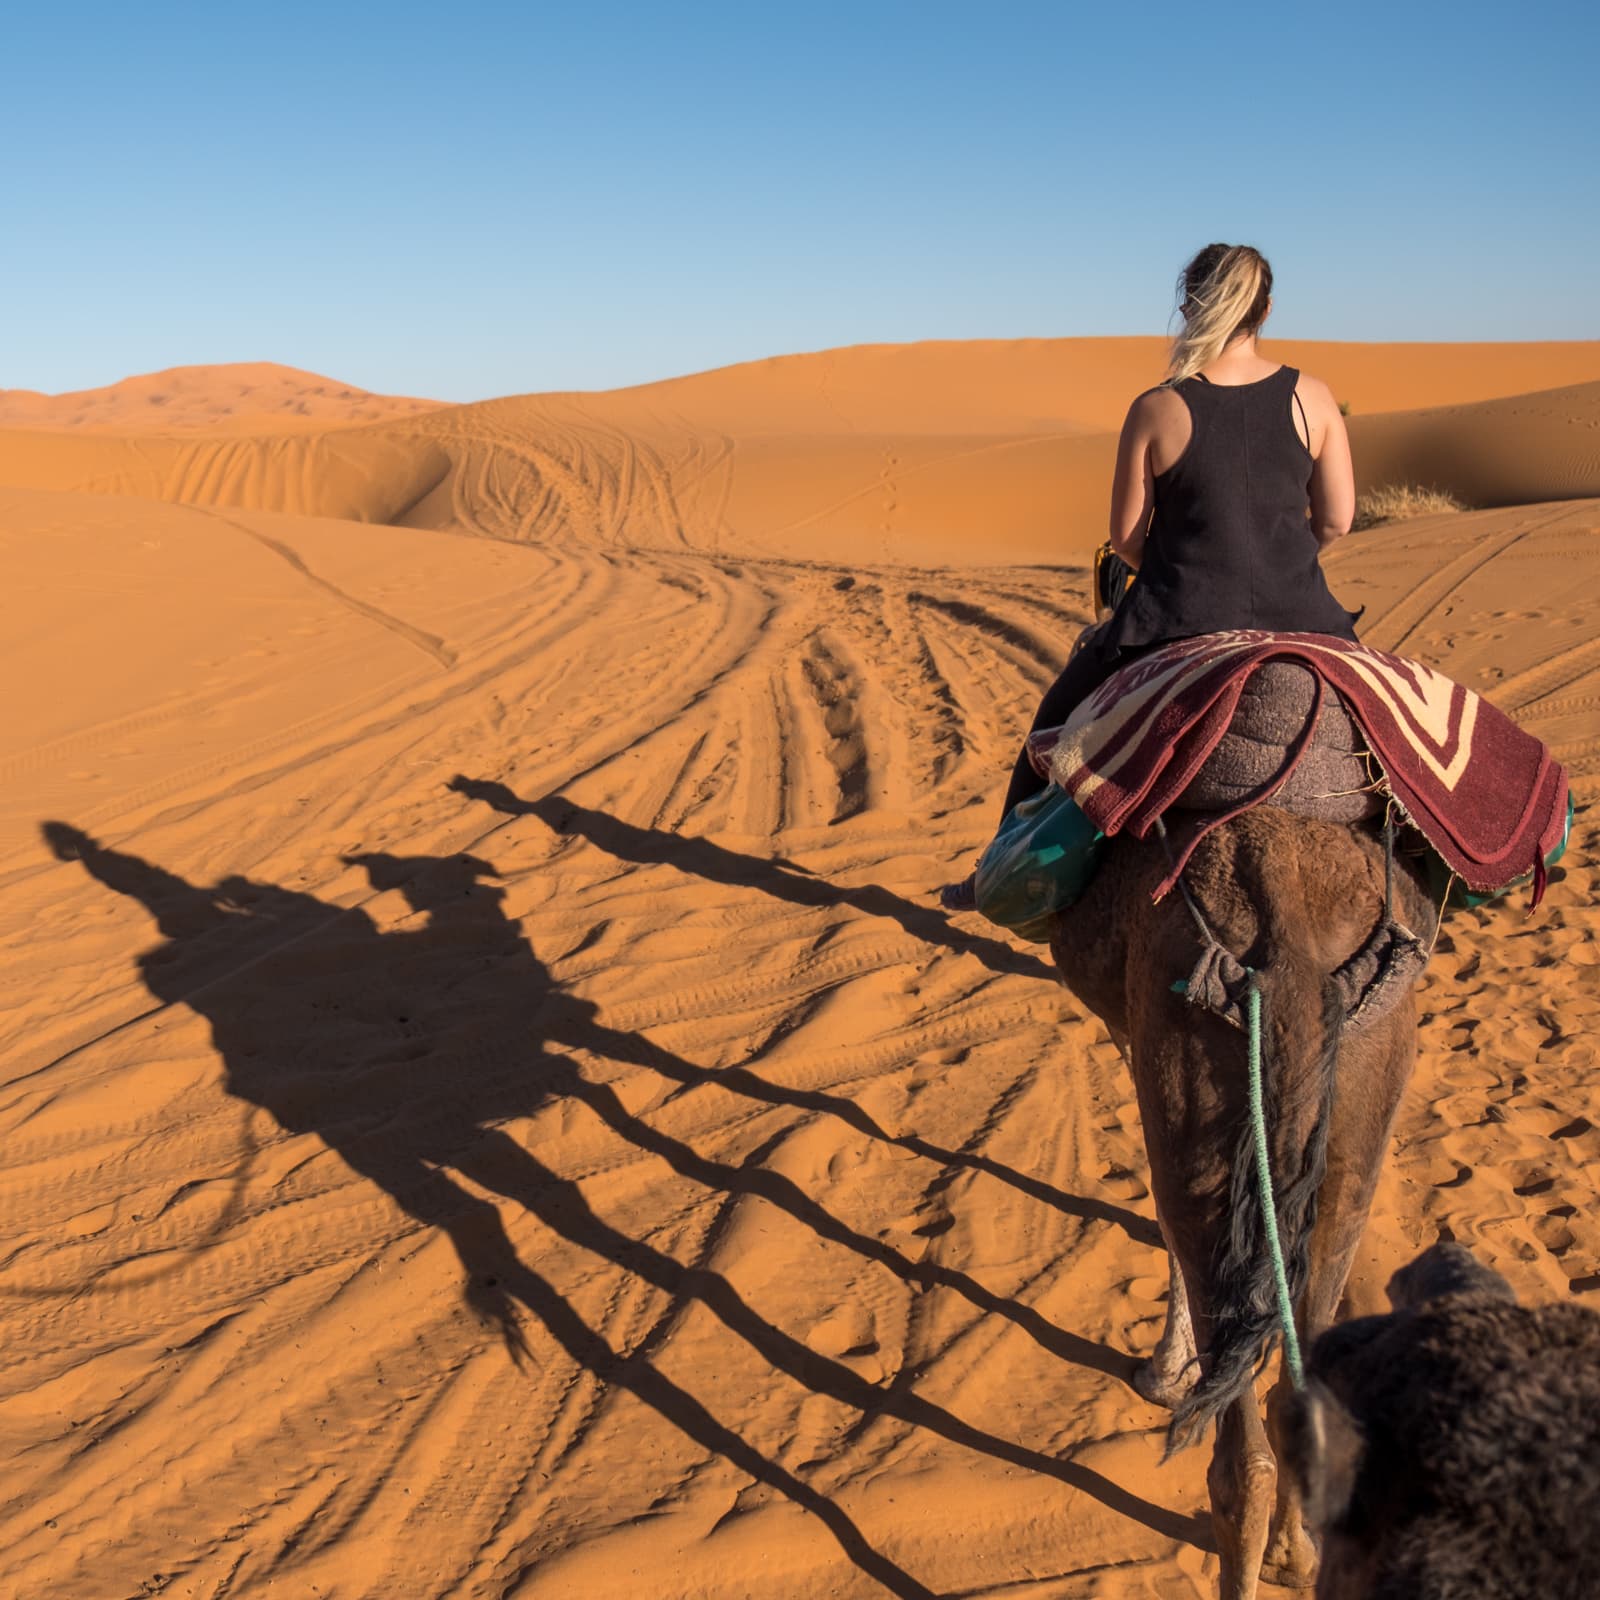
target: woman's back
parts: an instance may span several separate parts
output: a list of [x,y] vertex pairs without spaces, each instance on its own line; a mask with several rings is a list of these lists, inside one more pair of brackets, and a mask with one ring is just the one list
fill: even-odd
[[1296,421],[1298,370],[1285,364],[1261,379],[1240,383],[1212,383],[1199,373],[1169,385],[1190,413],[1189,439],[1175,459],[1153,477],[1154,508],[1137,581],[1116,613],[1109,643],[1126,648],[1172,638],[1236,628],[1321,632],[1353,638],[1356,616],[1339,604],[1328,588],[1318,561],[1319,547],[1308,518],[1314,458]]
[[[1184,327],[1168,358],[1169,382],[1134,399],[1119,437],[1112,485],[1108,546],[1138,574],[1106,623],[1086,631],[1034,714],[1033,730],[1059,724],[1128,657],[1168,640],[1238,629],[1323,633],[1353,639],[1356,616],[1337,603],[1321,574],[1319,550],[1349,531],[1355,507],[1354,479],[1341,411],[1326,385],[1286,365],[1274,368],[1261,358],[1256,342],[1273,304],[1271,266],[1251,245],[1207,244],[1184,268],[1178,283]],[[1045,786],[1023,743],[1013,767],[1002,814]],[[942,903],[953,911],[977,904],[974,875],[943,890]]]

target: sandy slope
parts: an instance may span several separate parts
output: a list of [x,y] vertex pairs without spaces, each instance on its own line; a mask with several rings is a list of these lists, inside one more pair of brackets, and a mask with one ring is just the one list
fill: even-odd
[[0,427],[134,432],[232,432],[331,427],[433,410],[436,402],[373,394],[322,376],[273,363],[259,362],[180,367],[129,378],[102,388],[58,394],[16,389],[0,391]]
[[[640,386],[629,392],[682,412],[704,430],[799,435],[846,431],[952,434],[1056,430],[1098,432],[1119,427],[1131,392],[1160,376],[1167,341],[1149,337],[943,341],[847,348],[775,357]],[[376,394],[300,369],[259,362],[183,367],[132,377],[99,389],[51,395],[25,390],[0,390],[0,428],[61,429],[133,433],[287,431],[388,418],[437,408],[437,402]],[[1600,341],[1469,344],[1367,344],[1317,341],[1270,341],[1275,357],[1322,376],[1358,414],[1478,400],[1600,378]]]
[[[1025,949],[930,911],[930,890],[980,846],[1015,738],[1085,613],[1084,574],[1057,545],[1046,569],[1022,570],[969,548],[963,570],[835,553],[848,530],[791,503],[785,537],[740,516],[722,445],[633,393],[637,431],[620,434],[594,401],[504,401],[406,425],[447,464],[410,526],[37,488],[0,489],[6,560],[0,1013],[4,1016],[0,1437],[9,1465],[0,1536],[17,1596],[715,1596],[1191,1596],[1208,1592],[1202,1454],[1157,1467],[1163,1419],[1125,1381],[1156,1335],[1163,1291],[1135,1107],[1115,1051]],[[1367,608],[1368,635],[1488,690],[1570,762],[1582,808],[1560,883],[1531,922],[1517,903],[1452,918],[1427,981],[1424,1052],[1351,1298],[1370,1305],[1388,1269],[1447,1226],[1534,1295],[1600,1292],[1595,783],[1600,775],[1600,498],[1436,517],[1350,539],[1329,560],[1336,589]],[[939,466],[972,503],[1009,480],[980,452]],[[253,480],[263,496],[342,459],[354,499],[368,458],[355,452]],[[768,507],[803,493],[799,447]]]
[[[1116,433],[1130,396],[1160,376],[1163,344],[1156,340],[1076,340],[878,347],[785,358],[607,394],[511,397],[363,427],[253,435],[110,437],[83,431],[0,431],[0,485],[139,495],[219,508],[262,509],[471,532],[516,540],[558,538],[851,561],[978,564],[999,560],[1048,564],[1082,555],[1102,538]],[[1600,345],[1353,346],[1285,344],[1275,352],[1332,373],[1383,404],[1383,414],[1355,413],[1351,425],[1360,488],[1419,475],[1482,506],[1600,493]],[[1586,373],[1590,381],[1548,388],[1551,376]]]
[[[1169,342],[1151,337],[943,341],[856,347],[768,359],[643,386],[625,393],[658,399],[710,429],[737,432],[824,433],[836,430],[952,434],[1054,430],[1101,432],[1119,428],[1133,394],[1162,377]],[[1357,416],[1481,400],[1600,378],[1600,341],[1449,344],[1278,340],[1268,330],[1261,352],[1324,379]]]

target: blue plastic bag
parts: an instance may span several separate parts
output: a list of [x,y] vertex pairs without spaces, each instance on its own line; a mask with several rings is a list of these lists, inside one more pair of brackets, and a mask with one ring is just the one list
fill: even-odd
[[996,835],[979,859],[976,872],[976,908],[984,917],[1029,942],[1049,943],[1053,915],[1076,901],[1090,882],[1105,847],[1105,836],[1091,824],[1065,790],[1053,784],[1039,794],[1019,802],[1004,818]]

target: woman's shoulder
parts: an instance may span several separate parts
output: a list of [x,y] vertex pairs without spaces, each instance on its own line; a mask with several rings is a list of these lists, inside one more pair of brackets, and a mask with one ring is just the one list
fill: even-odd
[[1301,399],[1308,407],[1314,402],[1325,409],[1330,408],[1337,411],[1337,402],[1329,385],[1322,379],[1301,369],[1295,369],[1297,373],[1295,388]]
[[1177,413],[1187,415],[1188,409],[1181,395],[1165,382],[1141,392],[1130,403],[1122,428],[1123,443],[1148,446],[1152,440],[1164,434],[1169,434],[1178,426]]
[[1140,414],[1147,416],[1157,416],[1174,406],[1181,406],[1183,403],[1177,387],[1171,380],[1166,380],[1141,392],[1134,397],[1129,407],[1130,418]]

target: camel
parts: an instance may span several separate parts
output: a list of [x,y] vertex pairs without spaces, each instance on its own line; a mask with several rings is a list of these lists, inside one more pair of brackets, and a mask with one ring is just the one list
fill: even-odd
[[1287,1410],[1286,1453],[1323,1546],[1317,1600],[1576,1600],[1593,1593],[1600,1556],[1600,1315],[1577,1303],[1519,1307],[1507,1282],[1454,1242],[1432,1246],[1390,1281],[1391,1314],[1348,1321],[1321,1335],[1309,1355],[1307,1388]]
[[[1158,1220],[1169,1254],[1171,1281],[1166,1330],[1136,1381],[1142,1395],[1173,1409],[1167,1453],[1195,1442],[1214,1418],[1218,1427],[1208,1481],[1225,1600],[1251,1600],[1259,1579],[1307,1589],[1315,1580],[1316,1550],[1306,1527],[1299,1483],[1276,1465],[1291,1383],[1286,1375],[1271,1390],[1264,1427],[1253,1380],[1278,1331],[1273,1285],[1250,1158],[1245,1038],[1240,1029],[1173,987],[1193,970],[1202,948],[1196,912],[1231,955],[1258,973],[1263,1000],[1264,1088],[1279,1224],[1299,1333],[1308,1342],[1334,1320],[1416,1050],[1415,965],[1387,1002],[1351,1020],[1340,970],[1385,922],[1385,847],[1374,824],[1331,821],[1261,804],[1202,837],[1184,872],[1194,910],[1176,890],[1153,904],[1151,893],[1169,869],[1161,841],[1118,834],[1081,900],[1054,918],[1051,952],[1068,990],[1101,1019],[1129,1063],[1142,1121]],[[1428,946],[1438,923],[1421,870],[1409,856],[1394,855],[1393,916]]]

